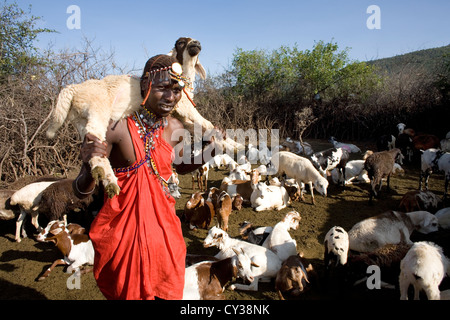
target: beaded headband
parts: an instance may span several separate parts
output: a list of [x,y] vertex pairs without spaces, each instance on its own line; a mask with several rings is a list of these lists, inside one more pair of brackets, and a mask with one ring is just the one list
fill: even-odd
[[146,78],[151,78],[151,82],[150,80],[148,89],[147,94],[144,100],[141,104],[143,106],[148,98],[151,88],[152,82],[156,79],[155,75],[160,72],[160,80],[162,79],[162,75],[164,71],[168,71],[170,78],[171,79],[177,82],[180,87],[184,89],[185,85],[190,86],[190,80],[186,77],[182,76],[182,67],[177,61],[170,66],[149,71],[148,70],[141,79],[142,80]]

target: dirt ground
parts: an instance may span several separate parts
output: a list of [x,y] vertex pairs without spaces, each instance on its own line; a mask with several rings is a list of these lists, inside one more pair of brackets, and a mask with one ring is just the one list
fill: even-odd
[[[297,242],[299,251],[303,252],[305,257],[309,259],[319,276],[319,282],[314,285],[312,289],[297,297],[286,296],[287,299],[310,300],[348,299],[363,300],[381,299],[386,300],[399,300],[399,291],[391,289],[369,290],[365,285],[349,288],[333,284],[325,287],[323,281],[323,240],[326,233],[332,226],[339,225],[349,230],[357,221],[397,208],[403,194],[418,187],[419,164],[404,166],[405,174],[393,177],[391,181],[391,192],[387,193],[384,186],[380,196],[371,207],[368,203],[368,185],[364,184],[342,187],[330,184],[327,197],[316,195],[316,205],[312,205],[310,194],[306,194],[306,202],[295,202],[281,211],[271,211],[255,212],[250,207],[231,213],[229,224],[229,233],[231,237],[239,237],[238,226],[244,220],[251,221],[254,226],[274,226],[290,210],[298,211],[302,218],[298,230],[291,231],[291,235]],[[40,243],[36,241],[34,227],[27,223],[29,237],[18,243],[14,242],[15,220],[0,221],[0,300],[13,299],[86,300],[104,300],[103,296],[97,287],[91,272],[82,276],[79,283],[65,273],[63,267],[56,267],[48,278],[39,282],[34,280],[55,260],[62,257],[55,247],[48,243]],[[232,300],[277,300],[273,282],[260,284],[258,292],[250,292],[225,290],[226,298]],[[218,252],[217,248],[203,249],[202,242],[208,230],[191,230],[183,223],[183,230],[188,252],[214,255]],[[443,247],[446,255],[450,257],[450,232],[441,230],[429,235],[413,233],[412,241],[425,240],[433,241]],[[190,175],[181,176],[182,198],[177,201],[176,209],[178,216],[182,214],[185,203],[193,192]],[[439,196],[443,196],[444,184],[443,175],[435,174],[430,178],[429,188]],[[227,170],[210,170],[208,187],[218,187]],[[327,141],[309,141],[316,152],[331,146]],[[444,280],[440,289],[449,289],[450,285],[448,280]],[[374,147],[370,145],[357,144],[363,150]],[[353,153],[352,158],[362,157]],[[68,289],[75,286],[80,288]]]

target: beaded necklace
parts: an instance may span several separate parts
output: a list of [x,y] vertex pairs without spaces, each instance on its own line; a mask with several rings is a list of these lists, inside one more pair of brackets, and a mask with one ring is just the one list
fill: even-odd
[[157,118],[155,114],[142,107],[141,112],[135,111],[132,117],[134,121],[141,139],[143,139],[145,153],[145,157],[143,159],[131,166],[123,168],[116,168],[113,170],[117,173],[127,172],[127,177],[130,177],[130,171],[136,170],[146,163],[147,165],[156,176],[160,182],[166,195],[170,195],[170,191],[168,189],[168,185],[166,180],[160,176],[155,163],[150,152],[156,148],[154,146],[155,142],[154,138],[158,138],[158,134],[155,134],[159,128],[164,128],[167,124],[167,118]]

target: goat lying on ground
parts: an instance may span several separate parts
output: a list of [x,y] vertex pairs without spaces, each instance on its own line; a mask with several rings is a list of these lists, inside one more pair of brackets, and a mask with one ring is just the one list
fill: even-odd
[[285,300],[282,293],[288,292],[292,295],[297,296],[311,287],[313,278],[316,281],[317,276],[311,264],[304,258],[302,254],[296,254],[287,258],[283,263],[277,275],[275,282],[275,289],[277,292],[280,300]]
[[404,212],[421,211],[427,211],[431,213],[435,213],[439,208],[442,202],[440,198],[431,191],[426,191],[414,190],[406,193],[402,198],[399,205],[399,210]]
[[245,281],[253,282],[254,278],[252,272],[251,267],[259,267],[252,262],[247,254],[243,250],[232,248],[235,254],[234,256],[217,261],[207,261],[197,263],[186,268],[185,277],[185,284],[183,294],[183,300],[220,300],[224,299],[223,292],[226,284],[234,278],[240,277]]
[[252,272],[255,279],[250,285],[238,284],[234,284],[229,288],[234,289],[257,291],[258,289],[258,283],[261,278],[266,279],[275,278],[279,269],[281,268],[281,261],[275,253],[268,249],[239,239],[230,238],[226,232],[216,227],[212,227],[208,232],[208,234],[203,243],[204,247],[218,246],[220,252],[214,256],[220,259],[231,257],[235,255],[233,248],[237,250],[243,249],[249,256],[253,263],[260,267],[252,268]]
[[299,223],[301,219],[300,214],[296,211],[289,211],[281,221],[276,224],[271,232],[262,245],[262,246],[271,250],[279,257],[281,261],[285,261],[289,257],[297,254],[297,245],[296,240],[292,239],[289,233],[290,229],[294,230],[298,229]]
[[425,234],[432,232],[438,231],[438,219],[430,213],[425,211],[417,211],[405,213],[394,211],[389,211],[379,215],[363,220],[355,224],[348,233],[349,237],[349,249],[361,252],[370,252],[386,244],[397,244],[401,242],[412,244],[410,237],[411,233],[415,230]]
[[[69,265],[66,272],[68,273],[79,272],[81,267],[86,264],[90,265],[94,265],[94,249],[91,241],[88,235],[84,233],[84,228],[75,224],[70,224],[66,227],[63,221],[54,220],[50,222],[45,229],[41,231],[37,238],[38,241],[47,242],[54,242],[55,244],[64,256],[64,258],[54,261],[50,268],[46,270],[44,274],[37,279],[39,280],[43,280],[48,277],[55,266],[62,264]],[[89,269],[83,271],[86,272],[91,270]]]

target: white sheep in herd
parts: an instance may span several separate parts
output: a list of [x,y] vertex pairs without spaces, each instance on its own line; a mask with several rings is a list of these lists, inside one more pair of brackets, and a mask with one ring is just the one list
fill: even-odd
[[401,242],[412,244],[410,236],[414,230],[424,234],[432,232],[438,231],[438,219],[432,214],[426,211],[417,211],[405,213],[396,211],[388,211],[379,215],[365,219],[355,224],[348,233],[349,239],[349,249],[361,252],[370,252],[386,244],[397,244]]
[[300,222],[301,218],[300,214],[296,211],[289,211],[282,220],[275,225],[269,235],[263,243],[262,246],[269,249],[278,255],[281,261],[284,261],[288,258],[293,255],[297,255],[297,244],[295,239],[293,239],[289,233],[289,230],[297,230]]
[[329,141],[332,143],[335,148],[342,148],[346,150],[350,153],[357,153],[361,152],[361,149],[355,145],[354,144],[338,142],[335,138],[335,137],[331,136]]
[[[100,80],[92,79],[79,84],[72,84],[61,90],[52,117],[51,124],[47,131],[47,137],[53,138],[66,119],[74,125],[83,139],[86,133],[91,133],[104,142],[106,133],[110,120],[116,121],[130,115],[139,108],[142,101],[140,79],[127,75],[110,75]],[[203,78],[206,74],[198,58],[201,48],[200,43],[196,40],[189,38],[179,38],[175,44],[175,48],[168,54],[176,57],[182,66],[184,75],[194,82],[196,72]],[[193,133],[194,123],[201,125],[203,131],[213,129],[213,124],[202,117],[191,101],[193,94],[193,88],[185,93],[173,111],[173,116],[181,120],[187,129]],[[93,176],[97,183],[101,181],[105,185],[105,190],[109,197],[113,197],[120,192],[115,175],[107,158],[94,157],[90,162]],[[230,139],[225,140],[235,147],[236,143]]]
[[41,182],[37,182],[31,183],[25,186],[18,190],[11,196],[10,200],[10,204],[14,206],[18,205],[20,209],[20,213],[17,219],[16,224],[15,240],[18,242],[21,242],[21,233],[23,238],[27,237],[25,229],[23,227],[22,229],[24,220],[29,213],[32,218],[32,223],[35,228],[40,232],[40,227],[38,221],[39,211],[39,205],[41,201],[42,194],[45,189],[57,181],[43,181]]
[[286,151],[280,151],[272,155],[272,164],[279,176],[286,174],[288,177],[293,178],[299,183],[309,184],[313,204],[315,204],[313,188],[325,197],[327,194],[328,182],[313,165],[310,160]]
[[421,289],[426,293],[428,300],[440,300],[441,296],[439,286],[446,274],[450,275],[450,260],[444,255],[441,247],[431,242],[416,242],[411,248],[401,262],[400,266],[401,270],[399,278],[400,296],[401,300],[408,300],[408,289],[411,284],[414,288],[414,299],[418,300]]
[[223,293],[226,284],[236,278],[240,278],[246,281],[253,282],[254,278],[252,272],[251,267],[258,267],[242,249],[231,248],[236,255],[217,261],[205,261],[197,263],[186,268],[185,273],[185,283],[183,293],[183,300],[220,300],[225,299]]
[[[48,277],[55,266],[62,264],[69,265],[66,271],[67,273],[80,272],[80,267],[94,264],[94,249],[91,241],[88,235],[84,233],[85,229],[79,225],[73,224],[66,225],[64,221],[53,220],[41,232],[37,237],[37,240],[43,242],[54,242],[55,244],[64,256],[64,258],[54,261],[50,268],[45,271],[45,273],[37,280],[42,280]],[[87,272],[91,270],[89,268],[83,271]]]
[[219,259],[224,259],[235,255],[233,248],[237,250],[244,250],[254,264],[258,265],[258,267],[252,267],[252,273],[255,279],[250,285],[238,284],[233,284],[229,289],[236,289],[254,291],[258,291],[258,281],[275,278],[280,268],[282,262],[276,254],[270,250],[261,246],[247,242],[243,240],[231,238],[226,232],[216,227],[212,227],[209,231],[203,243],[205,248],[215,246],[219,248],[220,252],[214,256]]

